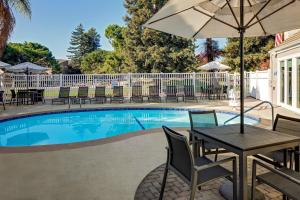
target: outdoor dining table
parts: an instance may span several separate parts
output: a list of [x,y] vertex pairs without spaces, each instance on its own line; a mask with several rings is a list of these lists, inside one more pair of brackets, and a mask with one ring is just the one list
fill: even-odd
[[[267,153],[278,150],[297,147],[299,151],[300,137],[290,135],[250,125],[245,125],[245,133],[243,134],[240,133],[240,127],[239,123],[234,125],[222,126],[210,128],[195,128],[192,133],[199,138],[209,142],[214,143],[221,147],[230,151],[238,155],[239,157],[239,188],[240,194],[238,199],[243,200],[248,200],[248,186],[247,179],[248,181],[247,166],[247,157],[250,156]],[[299,171],[299,156],[295,156],[296,164],[296,170]]]

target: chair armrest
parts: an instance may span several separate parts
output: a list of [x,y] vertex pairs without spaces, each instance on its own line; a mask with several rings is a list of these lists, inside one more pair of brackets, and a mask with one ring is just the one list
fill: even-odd
[[236,157],[231,157],[226,159],[225,159],[215,162],[210,163],[199,167],[198,166],[194,166],[194,170],[198,172],[199,171],[200,171],[213,167],[218,166],[225,163],[230,162],[236,161]]
[[253,163],[253,165],[258,165],[266,169],[270,170],[270,171],[283,177],[284,178],[285,178],[299,185],[300,185],[300,180],[288,175],[289,174],[284,173],[281,171],[271,167],[257,160],[254,160]]

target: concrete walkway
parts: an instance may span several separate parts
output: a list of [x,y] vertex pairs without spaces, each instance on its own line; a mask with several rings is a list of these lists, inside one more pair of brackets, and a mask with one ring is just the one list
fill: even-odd
[[[154,169],[164,163],[166,159],[166,153],[164,148],[166,144],[165,138],[161,130],[150,132],[149,133],[115,142],[93,146],[74,149],[46,152],[7,154],[0,155],[0,193],[1,199],[8,200],[122,200],[133,200],[138,186],[145,176]],[[192,103],[186,104],[182,103],[176,104],[143,104],[142,107],[181,107],[211,109],[233,111],[226,101],[219,101],[217,102],[203,102],[199,104]],[[33,106],[8,107],[7,111],[1,111],[0,117],[12,116],[17,114],[66,109],[66,106],[37,105]],[[261,107],[250,113],[256,116],[270,119],[270,109],[265,107]],[[276,113],[300,117],[300,116],[282,108],[276,108]],[[247,108],[258,102],[252,99],[247,99],[246,104]],[[135,104],[124,104],[125,107],[142,106]],[[98,105],[95,107],[110,107],[113,105]],[[91,108],[95,105],[84,105],[85,108]],[[74,109],[79,107],[75,104]]]

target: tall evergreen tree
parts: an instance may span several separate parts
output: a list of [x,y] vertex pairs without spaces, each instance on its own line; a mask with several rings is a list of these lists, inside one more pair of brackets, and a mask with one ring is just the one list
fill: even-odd
[[79,24],[72,33],[70,42],[70,46],[67,51],[71,55],[66,56],[70,59],[75,63],[78,65],[79,65],[79,61],[80,59],[84,54],[84,50],[82,45],[84,42],[84,33],[85,31],[82,24]]
[[195,64],[196,60],[194,53],[195,48],[194,41],[188,40],[168,34],[142,27],[168,0],[125,0],[125,7],[127,10],[127,15],[124,17],[128,27],[125,32],[125,61],[131,72],[183,72]]
[[97,32],[95,28],[90,28],[85,34],[84,32],[83,39],[83,43],[84,41],[83,47],[85,48],[82,53],[84,54],[92,52],[98,50],[100,46],[100,36]]

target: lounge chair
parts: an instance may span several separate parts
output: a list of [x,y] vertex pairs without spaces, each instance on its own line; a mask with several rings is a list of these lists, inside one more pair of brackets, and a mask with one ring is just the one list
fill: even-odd
[[69,102],[70,96],[70,87],[60,87],[59,92],[58,98],[56,98],[52,99],[52,104],[57,103],[61,103],[65,104]]
[[200,156],[200,149],[196,149],[195,146],[198,146],[194,144],[200,144],[202,152],[202,156],[209,155],[215,155],[215,160],[216,162],[218,158],[218,154],[224,153],[228,153],[228,151],[221,149],[215,144],[201,140],[197,139],[197,138],[193,133],[192,131],[196,128],[213,127],[218,126],[218,122],[217,117],[215,110],[211,110],[213,111],[189,111],[189,114],[191,129],[190,133],[189,131],[190,144],[193,144],[194,152],[195,152],[194,156]]
[[83,104],[81,103],[85,104],[87,100],[88,101],[91,102],[91,98],[88,95],[89,87],[83,86],[85,87],[79,87],[78,89],[78,93],[77,97],[73,98],[72,99],[72,103],[78,103]]
[[115,102],[122,103],[124,102],[123,90],[123,86],[114,86],[113,91],[113,95],[111,99],[111,103]]
[[166,91],[166,102],[170,101],[174,101],[173,102],[175,101],[178,102],[177,89],[177,87],[175,86],[167,86]]
[[[234,200],[238,199],[237,198],[237,173],[236,158],[234,157],[228,158],[217,162],[213,162],[205,157],[199,157],[195,158],[192,154],[186,138],[186,137],[166,127],[162,127],[166,136],[168,144],[167,153],[167,160],[163,179],[162,186],[159,199],[161,200],[163,199],[164,191],[169,170],[172,170],[179,177],[191,187],[190,200],[194,199],[197,188],[206,183],[213,180],[220,178],[231,178],[232,175],[233,184],[232,191],[234,195]],[[231,162],[232,164],[232,172],[222,167],[221,164],[228,163]]]
[[4,91],[0,91],[0,103],[2,104],[4,111],[5,109],[5,102],[4,93],[5,95]]
[[13,89],[11,90],[9,91],[11,91],[11,95],[10,104],[12,104],[16,103],[17,105],[18,106],[21,102],[22,104],[22,99],[20,96],[19,98],[15,90]]
[[[296,136],[300,136],[300,119],[296,118],[289,117],[277,114],[273,127],[273,130],[279,132]],[[256,155],[256,157],[264,161],[277,167],[282,167],[287,164],[288,160],[290,164],[290,166],[288,167],[292,168],[293,166],[293,156],[292,158],[293,149],[285,149],[273,152],[262,155]]]
[[[257,183],[262,183],[266,184],[282,193],[284,196],[284,200],[286,196],[288,199],[299,200],[300,200],[300,173],[284,167],[282,168],[276,169],[256,160],[253,161],[252,178],[252,193],[251,198],[252,200],[256,198],[256,195],[257,191],[255,191],[255,190]],[[268,170],[269,172],[259,175],[258,176],[256,172],[257,170],[257,166],[259,166],[263,168]]]
[[157,86],[149,86],[149,91],[148,102],[156,102],[161,103],[161,98],[159,92],[159,87]]
[[133,86],[132,89],[132,95],[130,99],[130,102],[143,103],[143,97],[142,90],[142,86]]
[[95,91],[95,97],[90,99],[92,100],[90,101],[93,101],[97,103],[102,103],[102,104],[107,102],[106,89],[106,87],[104,86],[96,86]]
[[195,99],[198,103],[198,100],[196,96],[195,95],[194,86],[190,86],[189,84],[189,86],[185,85],[184,88],[184,100],[185,102],[190,101],[195,101]]

